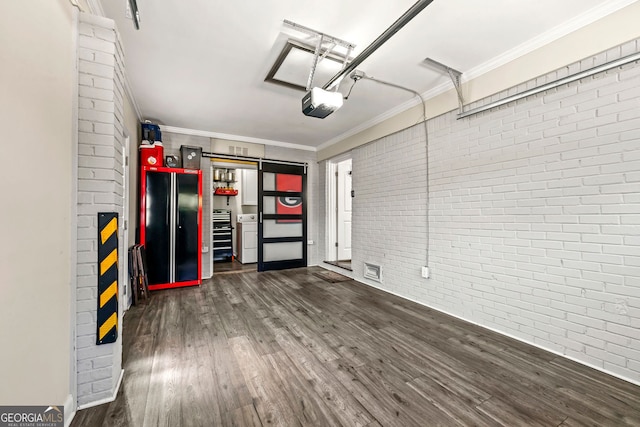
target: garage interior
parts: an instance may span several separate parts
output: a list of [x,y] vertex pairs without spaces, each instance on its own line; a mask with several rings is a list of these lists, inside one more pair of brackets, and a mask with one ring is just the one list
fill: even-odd
[[[640,3],[633,0],[572,0],[564,2],[381,1],[301,5],[295,2],[193,2],[162,5],[143,0],[56,0],[2,5],[0,53],[6,140],[19,143],[19,160],[5,163],[1,282],[3,299],[0,407],[45,406],[64,413],[64,426],[99,425],[640,425],[640,121]],[[173,161],[182,162],[172,172],[198,175],[202,188],[190,199],[199,209],[193,280],[184,285],[152,286],[146,294],[131,282],[128,249],[145,241],[151,201],[146,195],[147,173],[161,173]],[[281,175],[298,175],[300,188],[280,183]],[[283,212],[267,208],[271,199],[290,203]],[[187,163],[187,148],[199,152],[194,163]],[[289,257],[271,246],[300,251]],[[161,151],[149,164],[150,146]]]

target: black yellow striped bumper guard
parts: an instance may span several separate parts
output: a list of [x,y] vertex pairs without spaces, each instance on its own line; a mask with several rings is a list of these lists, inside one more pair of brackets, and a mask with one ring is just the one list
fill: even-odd
[[118,334],[118,213],[98,213],[98,291],[97,326],[97,344],[113,343],[117,340]]

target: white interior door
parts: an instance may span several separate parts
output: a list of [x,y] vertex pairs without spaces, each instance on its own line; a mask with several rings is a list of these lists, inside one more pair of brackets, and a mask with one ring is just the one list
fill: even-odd
[[338,260],[351,260],[351,239],[352,217],[352,199],[351,195],[352,185],[352,160],[348,159],[337,164],[337,248]]

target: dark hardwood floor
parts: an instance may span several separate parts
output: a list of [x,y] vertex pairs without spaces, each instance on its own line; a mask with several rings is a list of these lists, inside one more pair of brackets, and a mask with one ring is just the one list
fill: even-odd
[[319,267],[267,273],[246,272],[217,275],[199,287],[154,292],[148,304],[131,308],[124,318],[124,379],[115,402],[78,412],[72,426],[429,426],[640,426],[640,388],[602,373],[500,335],[352,281],[331,283],[314,274]]
[[224,261],[216,261],[214,264],[214,275],[219,274],[232,273],[244,271],[257,271],[257,263],[243,264],[235,259],[234,260]]
[[352,271],[351,260],[339,260],[337,261],[324,261],[324,263],[332,265],[350,271]]

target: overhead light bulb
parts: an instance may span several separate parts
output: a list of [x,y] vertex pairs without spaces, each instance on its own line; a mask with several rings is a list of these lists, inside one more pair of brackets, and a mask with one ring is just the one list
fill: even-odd
[[314,87],[302,99],[302,113],[311,117],[324,118],[338,109],[343,105],[343,96],[341,92],[328,91],[318,87]]

